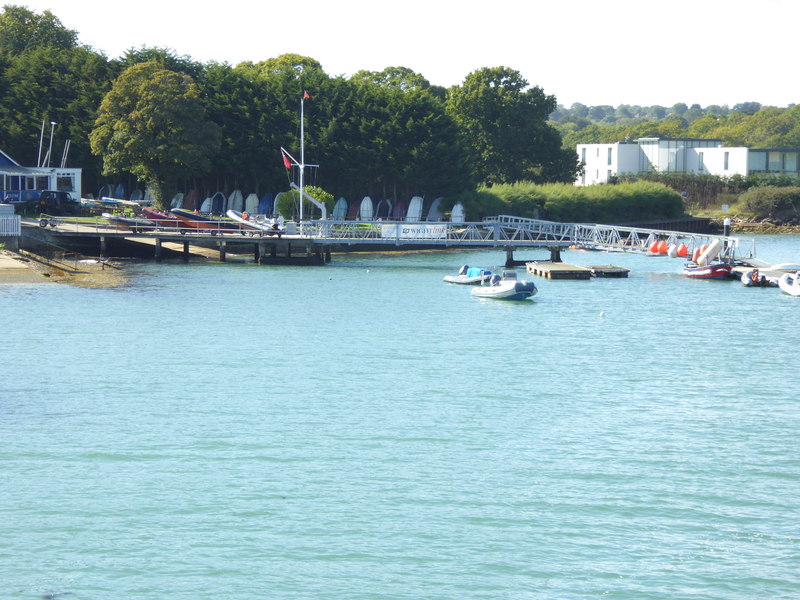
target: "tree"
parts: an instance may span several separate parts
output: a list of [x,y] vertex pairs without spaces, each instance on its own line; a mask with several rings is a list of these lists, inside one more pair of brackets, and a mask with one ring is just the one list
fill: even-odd
[[352,81],[366,81],[377,85],[384,86],[394,87],[402,91],[419,90],[424,90],[431,87],[430,83],[426,78],[410,69],[403,67],[387,67],[382,72],[377,72],[362,70],[355,73],[351,78]]
[[57,165],[66,140],[70,141],[68,166],[79,165],[83,170],[83,185],[92,187],[96,182],[101,162],[91,154],[88,137],[96,115],[97,108],[110,86],[112,71],[105,57],[86,47],[80,46],[67,50],[43,46],[7,58],[6,68],[0,68],[0,105],[0,146],[22,164],[36,164],[40,132],[42,123],[55,122],[52,164]]
[[209,163],[209,154],[219,145],[220,129],[208,120],[196,85],[189,76],[165,69],[160,63],[154,61],[137,64],[125,70],[117,79],[101,104],[95,128],[89,136],[93,153],[103,156],[103,173],[108,174],[127,171],[138,177],[150,188],[157,206],[164,208],[164,188],[181,176],[187,176],[205,169]]
[[127,50],[122,58],[114,61],[118,66],[120,72],[136,64],[153,61],[157,62],[170,70],[189,75],[196,81],[202,77],[204,70],[202,65],[187,56],[178,56],[171,48],[141,46],[135,49],[132,48]]
[[757,102],[745,102],[734,105],[732,112],[739,112],[743,113],[747,115],[753,115],[758,112],[761,108],[761,104]]
[[546,122],[556,107],[555,97],[546,95],[539,86],[530,88],[528,83],[517,71],[504,67],[478,69],[466,77],[462,85],[449,89],[446,108],[456,121],[470,150],[479,180],[484,183],[509,183],[526,180],[542,183],[574,180],[578,167],[577,155],[573,152],[561,150],[561,140],[557,131]]
[[12,55],[20,54],[34,48],[47,47],[64,50],[71,49],[77,46],[77,32],[64,27],[60,20],[47,9],[40,15],[23,6],[5,5],[0,16],[0,52]]

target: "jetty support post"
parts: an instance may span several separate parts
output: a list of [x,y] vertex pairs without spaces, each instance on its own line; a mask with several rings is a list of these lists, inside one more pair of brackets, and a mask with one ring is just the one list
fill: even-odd
[[105,258],[107,255],[107,247],[106,240],[105,236],[100,236],[100,258]]
[[161,261],[162,253],[162,241],[160,237],[155,238],[155,259],[158,263],[159,262]]
[[189,253],[189,242],[184,240],[183,245],[183,261],[188,263],[189,261],[190,254]]
[[505,268],[513,268],[514,266],[513,247],[507,245],[506,250],[506,259]]
[[560,254],[560,246],[552,246],[549,248],[550,252],[550,258],[551,262],[556,262],[560,263],[562,260]]
[[220,262],[226,262],[226,241],[222,240],[219,243],[219,258]]
[[255,243],[254,246],[254,261],[256,264],[260,263],[261,251],[261,243]]

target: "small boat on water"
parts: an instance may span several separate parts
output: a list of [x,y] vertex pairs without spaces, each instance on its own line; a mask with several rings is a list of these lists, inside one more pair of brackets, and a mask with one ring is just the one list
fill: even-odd
[[276,235],[280,238],[284,231],[280,226],[277,220],[265,217],[264,215],[256,215],[252,216],[233,210],[228,210],[226,214],[233,221],[238,224],[243,231],[249,232],[253,235],[257,235],[261,236],[265,235],[272,236]]
[[757,268],[754,268],[742,274],[741,279],[742,284],[746,287],[774,287],[778,285],[777,281],[761,274]]
[[216,235],[217,232],[222,233],[229,233],[241,231],[239,225],[232,222],[215,219],[180,208],[173,208],[170,212],[181,221],[184,227],[180,230],[183,235],[186,231],[186,228],[191,228],[199,230],[209,230],[210,235]]
[[726,263],[714,263],[702,265],[690,262],[685,264],[684,269],[684,275],[691,278],[700,279],[725,279],[730,276],[732,269],[731,265]]
[[493,274],[490,270],[477,267],[470,267],[467,265],[462,266],[457,275],[448,275],[443,278],[445,282],[449,283],[469,285],[476,285],[489,281]]
[[484,298],[490,298],[506,300],[524,300],[536,294],[538,290],[532,281],[518,280],[517,275],[515,271],[505,270],[501,276],[496,274],[492,276],[488,282],[473,288],[471,292],[473,296]]
[[796,273],[786,273],[779,278],[778,285],[783,292],[793,296],[800,296],[800,269]]
[[101,216],[108,221],[110,225],[119,230],[138,232],[153,231],[157,225],[148,219],[133,217],[126,217],[103,212]]

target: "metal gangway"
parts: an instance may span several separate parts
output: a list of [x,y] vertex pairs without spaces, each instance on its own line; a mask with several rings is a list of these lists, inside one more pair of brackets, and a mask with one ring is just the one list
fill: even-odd
[[503,247],[511,250],[519,248],[566,248],[573,246],[611,252],[648,253],[654,243],[664,241],[668,246],[684,244],[690,252],[719,238],[723,243],[722,257],[730,258],[753,258],[755,254],[755,240],[722,235],[704,234],[599,224],[564,223],[503,215],[485,218],[482,222],[444,222],[344,221],[324,220],[303,222],[298,229],[301,236],[317,244],[328,245],[341,244],[350,245],[365,244],[411,246],[480,247]]

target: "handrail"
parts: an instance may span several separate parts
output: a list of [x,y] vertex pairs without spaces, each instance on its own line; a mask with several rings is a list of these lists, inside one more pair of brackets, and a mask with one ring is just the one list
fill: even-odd
[[[747,258],[755,258],[755,240],[721,235],[693,233],[599,224],[563,223],[502,215],[487,218],[480,222],[384,221],[311,220],[303,222],[298,234],[282,232],[282,237],[289,240],[299,240],[320,245],[344,244],[349,245],[368,243],[386,245],[398,245],[514,247],[566,247],[572,245],[583,245],[600,250],[639,253],[648,253],[653,243],[663,241],[670,245],[685,244],[690,252],[717,239],[723,242],[722,256],[733,259],[737,255]],[[166,237],[171,233],[205,235],[246,238],[270,236],[270,232],[250,231],[246,229],[230,229],[228,223],[199,229],[182,223],[159,227],[157,222],[155,231],[142,230],[131,232],[138,236]],[[127,233],[111,226],[101,217],[91,221],[41,215],[40,222],[62,231],[106,233],[110,232]]]

